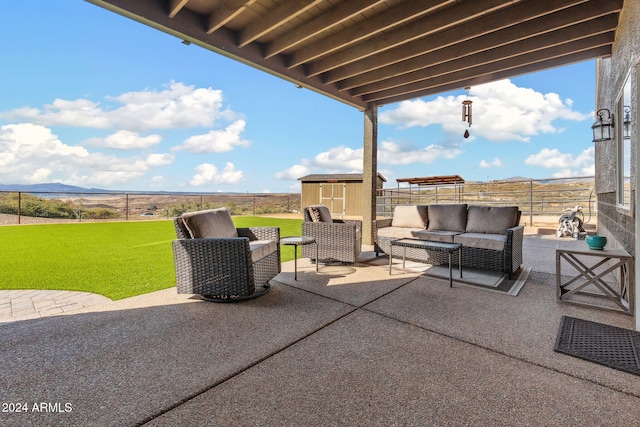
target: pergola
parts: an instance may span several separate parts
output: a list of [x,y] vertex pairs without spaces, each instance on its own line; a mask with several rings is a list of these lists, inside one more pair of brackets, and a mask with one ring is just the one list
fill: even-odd
[[465,183],[465,180],[461,176],[457,175],[449,175],[445,176],[436,176],[422,177],[404,178],[400,178],[396,179],[397,184],[403,183],[407,183],[410,185],[426,186],[445,185],[456,185]]
[[371,243],[371,222],[375,217],[375,188],[377,172],[377,108],[382,105],[476,85],[527,73],[610,55],[615,38],[623,0],[280,0],[86,0],[173,35],[187,43],[192,43],[247,64],[290,81],[295,85],[313,90],[364,111],[364,182],[363,243]]

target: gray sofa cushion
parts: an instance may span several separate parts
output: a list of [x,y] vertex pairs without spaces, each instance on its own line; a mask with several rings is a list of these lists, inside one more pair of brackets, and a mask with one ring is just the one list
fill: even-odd
[[439,230],[450,231],[465,232],[467,219],[467,204],[445,204],[439,205],[433,204],[428,206],[428,217],[429,219],[428,230]]
[[468,209],[468,214],[466,228],[466,232],[471,233],[506,234],[506,230],[517,225],[516,223],[518,210],[517,206],[500,207],[480,206],[470,206]]
[[183,213],[182,217],[183,221],[192,238],[234,238],[238,237],[237,231],[232,219],[230,211],[226,208],[218,208],[216,209],[207,210],[196,212]]
[[386,227],[378,229],[378,237],[395,239],[410,238],[420,238],[416,237],[416,233],[420,232],[425,230],[420,228],[396,227]]
[[427,206],[421,205],[413,205],[409,206],[396,206],[394,210],[393,218],[391,226],[394,227],[416,228],[425,229],[428,221],[427,212]]
[[414,237],[418,239],[425,240],[452,243],[454,242],[454,236],[462,233],[456,232],[440,230],[421,230],[414,233]]
[[468,247],[502,251],[505,249],[505,244],[507,240],[507,236],[502,234],[471,233],[470,233],[465,233],[454,236],[454,243],[461,243],[464,247]]

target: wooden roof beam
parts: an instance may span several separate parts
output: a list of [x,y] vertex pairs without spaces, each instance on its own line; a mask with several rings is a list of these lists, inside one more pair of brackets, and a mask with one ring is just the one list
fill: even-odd
[[315,6],[324,0],[299,0],[295,2],[284,2],[274,9],[270,11],[267,15],[255,21],[239,33],[239,47],[244,47],[264,35],[281,25],[291,20]]
[[265,57],[268,58],[284,51],[318,34],[342,23],[380,4],[385,2],[385,0],[379,0],[375,1],[367,0],[349,0],[308,22],[301,25],[290,31],[268,44],[265,48]]
[[472,2],[465,2],[441,9],[401,27],[367,39],[355,45],[337,52],[325,58],[322,58],[307,65],[309,76],[314,76],[359,60],[366,57],[371,57],[379,53],[416,40],[451,27],[482,17],[494,11],[511,5],[514,0],[476,0]]
[[[603,7],[603,3],[621,3],[623,0],[595,0],[584,3],[584,0],[558,0],[551,2],[538,2],[519,4],[496,12],[491,16],[465,23],[457,27],[448,29],[409,43],[402,48],[382,53],[322,74],[324,83],[331,83],[350,78],[390,65],[469,40],[494,33],[500,30],[506,29],[523,34],[532,34],[576,22],[609,13],[609,7]],[[494,44],[498,45],[504,42],[496,37]],[[538,28],[529,29],[530,25]]]
[[[570,39],[574,39],[581,34],[585,36],[596,34],[608,30],[615,30],[618,20],[617,15],[612,14],[566,27],[561,26],[562,22],[543,17],[529,23],[482,36],[454,45],[423,54],[410,59],[389,65],[365,74],[359,75],[339,82],[338,87],[343,90],[359,88],[354,93],[364,90],[366,92],[373,88],[378,89],[383,89],[387,81],[388,87],[395,86],[394,80],[401,81],[401,75],[409,74],[415,72],[419,73],[426,68],[445,62],[453,58],[459,58],[495,49],[516,42],[534,37],[553,37],[551,34],[556,26],[562,28],[560,35],[568,38],[561,38],[560,42]],[[560,12],[558,17],[568,23],[572,21],[566,13]],[[518,45],[512,46],[517,51],[522,48]]]
[[[560,44],[590,36],[614,31],[617,24],[617,16],[612,14],[595,20],[588,21],[561,29],[550,33],[544,33],[529,38],[512,41],[499,47],[482,50],[471,50],[477,53],[461,56],[451,55],[451,52],[443,52],[436,59],[434,55],[427,55],[393,65],[388,67],[399,67],[394,77],[379,79],[378,81],[350,89],[350,93],[355,96],[380,91],[431,78],[457,70],[467,69],[480,64],[492,62],[524,53],[548,48]],[[386,69],[384,75],[392,74]],[[475,44],[477,39],[468,42]],[[448,58],[457,58],[452,61]],[[446,51],[452,48],[445,48]]]
[[483,75],[459,82],[446,83],[441,85],[408,94],[398,95],[373,103],[378,106],[387,104],[394,103],[460,89],[471,86],[475,86],[513,77],[571,64],[599,57],[606,57],[611,55],[611,46],[603,46],[592,50],[572,54],[535,64],[531,64],[510,70]]
[[258,0],[247,0],[239,2],[233,2],[225,1],[213,12],[207,17],[207,28],[206,33],[210,34],[223,26],[239,15],[251,6],[251,5]]
[[546,56],[537,62],[532,60],[527,63],[512,59],[516,65],[509,68],[504,64],[496,64],[484,65],[481,69],[467,70],[430,80],[421,84],[407,85],[403,91],[393,91],[386,96],[382,93],[373,94],[362,97],[363,101],[373,103],[377,105],[382,105],[459,89],[470,86],[476,86],[494,81],[574,63],[599,57],[611,55],[611,44],[600,46],[578,52],[574,51],[564,55],[560,55],[550,58]]
[[312,60],[336,51],[339,49],[404,23],[419,16],[429,13],[438,8],[456,1],[457,0],[412,0],[400,4],[382,13],[348,28],[343,31],[333,34],[290,55],[288,59],[288,67],[293,68],[299,66]]
[[188,0],[170,0],[169,5],[169,12],[168,16],[173,19],[177,13],[188,3]]

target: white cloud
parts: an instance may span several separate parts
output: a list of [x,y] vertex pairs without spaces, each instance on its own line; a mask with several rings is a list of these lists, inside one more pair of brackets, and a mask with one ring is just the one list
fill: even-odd
[[297,179],[307,175],[310,173],[309,168],[303,165],[294,165],[287,169],[276,173],[275,176],[277,179],[286,180],[297,180]]
[[152,129],[165,129],[199,127],[211,127],[218,118],[232,119],[237,115],[230,110],[222,110],[222,91],[209,88],[197,88],[172,81],[164,91],[149,91],[129,92],[106,100],[116,104],[113,108],[103,107],[98,103],[86,99],[70,100],[56,99],[41,110],[36,108],[21,108],[0,114],[0,118],[15,121],[26,121],[46,126],[67,126],[106,129],[117,129],[133,131],[146,131]]
[[570,153],[562,153],[556,148],[550,149],[545,147],[536,154],[531,155],[525,160],[525,164],[535,166],[539,166],[548,169],[559,169],[553,175],[553,177],[588,176],[595,174],[595,147],[589,147],[576,156]]
[[147,149],[152,147],[160,143],[163,138],[159,135],[140,136],[139,133],[126,130],[120,130],[104,138],[100,138],[96,137],[87,139],[83,144],[86,145],[102,147],[120,150]]
[[[251,146],[250,142],[241,137],[247,123],[229,108],[224,108],[222,91],[209,88],[198,88],[177,82],[172,82],[161,90],[134,91],[111,97],[106,97],[101,103],[86,99],[67,100],[58,99],[40,108],[19,108],[0,114],[0,118],[23,123],[3,126],[0,132],[0,182],[18,183],[52,181],[84,186],[107,187],[114,184],[124,184],[148,174],[152,169],[172,164],[175,155],[165,153],[147,153],[163,141],[163,136],[151,129],[188,129],[194,134],[193,128],[210,128],[197,130],[198,135],[186,137],[182,145],[172,148],[193,153],[224,153],[239,147]],[[76,145],[69,145],[62,142],[47,126],[65,126],[72,132],[78,128],[113,129],[107,136],[91,137]],[[206,164],[194,175],[193,182],[233,183],[243,178],[242,170],[237,172],[230,163],[221,171],[215,170],[214,177]],[[111,155],[95,151],[103,148],[124,151],[144,150],[146,154],[127,157]],[[144,182],[157,187],[164,180],[159,175],[155,178],[146,177]],[[218,129],[220,120],[228,121],[226,128]]]
[[59,180],[63,183],[82,186],[93,186],[108,187],[112,185],[124,184],[136,178],[142,177],[153,168],[170,164],[175,160],[171,154],[151,154],[144,158],[122,158],[105,155],[101,153],[93,153],[80,165],[74,165],[70,161],[68,166],[71,173],[69,178]]
[[236,170],[233,163],[228,162],[223,170],[219,173],[216,166],[209,163],[205,163],[198,165],[195,169],[196,173],[188,184],[195,186],[200,186],[211,183],[216,184],[234,184],[240,181],[245,177],[242,171]]
[[431,144],[425,147],[420,147],[410,144],[401,144],[389,141],[383,141],[380,145],[378,152],[378,162],[385,164],[404,165],[414,163],[420,163],[429,164],[440,158],[450,159],[458,156],[462,151],[456,147],[448,147],[436,144]]
[[519,87],[507,79],[470,88],[469,95],[438,97],[430,101],[425,101],[420,99],[401,102],[396,108],[381,113],[379,119],[381,123],[398,125],[402,128],[440,124],[445,132],[461,135],[469,124],[462,122],[461,105],[463,100],[468,99],[472,100],[473,121],[470,134],[494,141],[504,141],[515,140],[528,142],[532,136],[542,133],[558,133],[563,131],[552,124],[557,119],[579,121],[590,119],[591,114],[583,114],[572,109],[573,101],[569,99],[563,101],[558,94],[552,93],[543,94],[532,89]]
[[199,154],[204,153],[219,153],[232,151],[237,146],[241,146],[246,147],[250,145],[249,141],[242,139],[240,135],[244,130],[246,124],[244,120],[238,120],[233,123],[223,130],[213,130],[206,134],[192,136],[185,140],[183,144],[172,149],[177,150],[185,150],[191,153]]
[[479,165],[481,168],[500,167],[502,166],[502,161],[498,158],[494,158],[492,161],[488,162],[484,160],[480,161]]
[[0,127],[0,178],[0,182],[12,183],[53,181],[82,186],[105,186],[125,183],[134,178],[142,176],[155,167],[167,165],[173,162],[173,156],[169,154],[154,153],[143,157],[122,158],[98,153],[91,153],[83,147],[64,144],[51,130],[43,126],[32,124],[13,124]]
[[[301,164],[295,165],[283,171],[277,173],[276,177],[280,179],[295,179],[311,173],[311,169],[319,170],[319,173],[360,173],[363,169],[363,148],[355,149],[343,146],[337,146],[316,155],[312,160],[302,159]],[[384,141],[379,144],[378,155],[378,164],[405,165],[415,163],[429,164],[439,159],[449,159],[454,158],[462,152],[459,148],[435,144],[424,147],[419,147],[406,143],[402,144],[390,141]]]
[[350,171],[362,171],[363,165],[363,149],[353,149],[343,146],[339,146],[330,149],[329,151],[321,152],[315,156],[312,162],[313,165],[319,168],[324,168],[330,171],[330,173]]
[[152,188],[164,188],[166,184],[166,180],[164,176],[158,175],[152,177],[149,181],[149,183]]
[[289,187],[289,191],[294,192],[301,192],[302,186],[302,185],[300,181],[296,181],[295,183],[290,186]]

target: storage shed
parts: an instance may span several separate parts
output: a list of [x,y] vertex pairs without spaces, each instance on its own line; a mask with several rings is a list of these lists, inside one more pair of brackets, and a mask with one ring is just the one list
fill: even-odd
[[[341,218],[345,216],[362,216],[363,206],[363,174],[313,174],[302,177],[298,179],[302,183],[301,198],[301,207],[317,204],[322,204],[328,207],[332,215],[336,218]],[[386,179],[382,174],[378,173],[376,183],[376,189],[381,190]]]

